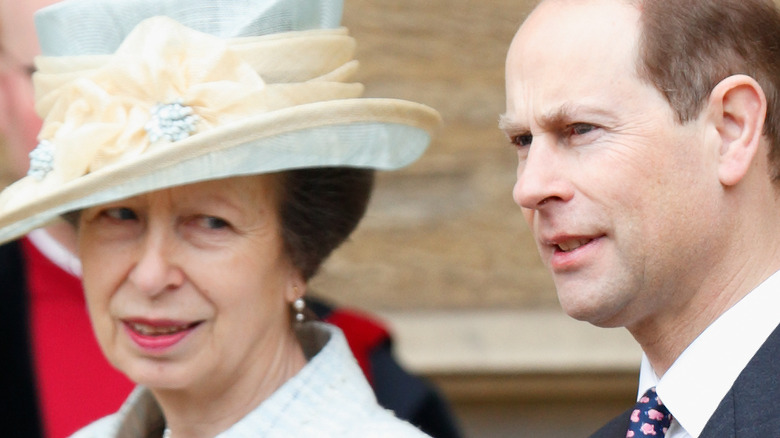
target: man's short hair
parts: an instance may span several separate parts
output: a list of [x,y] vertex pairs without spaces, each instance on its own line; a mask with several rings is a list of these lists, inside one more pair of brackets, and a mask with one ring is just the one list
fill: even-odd
[[770,143],[769,157],[771,177],[774,182],[780,184],[780,75],[780,14],[772,0],[640,0],[638,6],[641,12],[641,28],[638,74],[654,85],[665,97],[676,114],[680,123],[694,120],[703,108],[713,88],[722,80],[734,74],[745,74],[755,79],[765,92],[768,106],[764,132]]

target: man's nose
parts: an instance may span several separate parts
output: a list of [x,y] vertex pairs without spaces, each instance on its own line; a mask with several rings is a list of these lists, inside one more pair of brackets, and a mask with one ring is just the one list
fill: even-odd
[[543,208],[548,202],[556,200],[561,201],[569,201],[573,196],[573,189],[569,178],[570,174],[566,164],[565,151],[558,145],[546,138],[535,138],[527,154],[518,164],[516,184],[513,189],[513,197],[516,204],[527,209],[538,210]]

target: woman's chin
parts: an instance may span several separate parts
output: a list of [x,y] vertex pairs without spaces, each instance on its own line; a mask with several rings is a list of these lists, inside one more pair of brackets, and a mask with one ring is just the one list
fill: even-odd
[[179,364],[168,363],[161,361],[142,358],[137,358],[118,365],[119,370],[135,383],[146,387],[150,389],[171,390],[186,389],[190,384],[192,380],[186,376],[193,374],[188,372]]

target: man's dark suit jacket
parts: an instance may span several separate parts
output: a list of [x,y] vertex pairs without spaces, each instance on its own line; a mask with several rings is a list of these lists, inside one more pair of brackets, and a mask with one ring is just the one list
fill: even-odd
[[[780,326],[778,326],[750,361],[721,402],[701,433],[700,438],[749,438],[780,437],[780,364]],[[632,408],[617,417],[593,434],[590,438],[625,438]]]

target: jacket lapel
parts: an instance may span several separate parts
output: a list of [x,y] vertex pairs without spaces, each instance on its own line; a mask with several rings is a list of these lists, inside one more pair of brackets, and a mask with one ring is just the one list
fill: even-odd
[[777,327],[754,356],[739,376],[730,390],[721,402],[702,432],[700,438],[737,437],[741,438],[778,436],[780,429],[780,405],[776,404],[780,397],[780,326]]
[[590,438],[625,438],[628,429],[630,416],[633,410],[633,407],[619,415],[590,436]]

